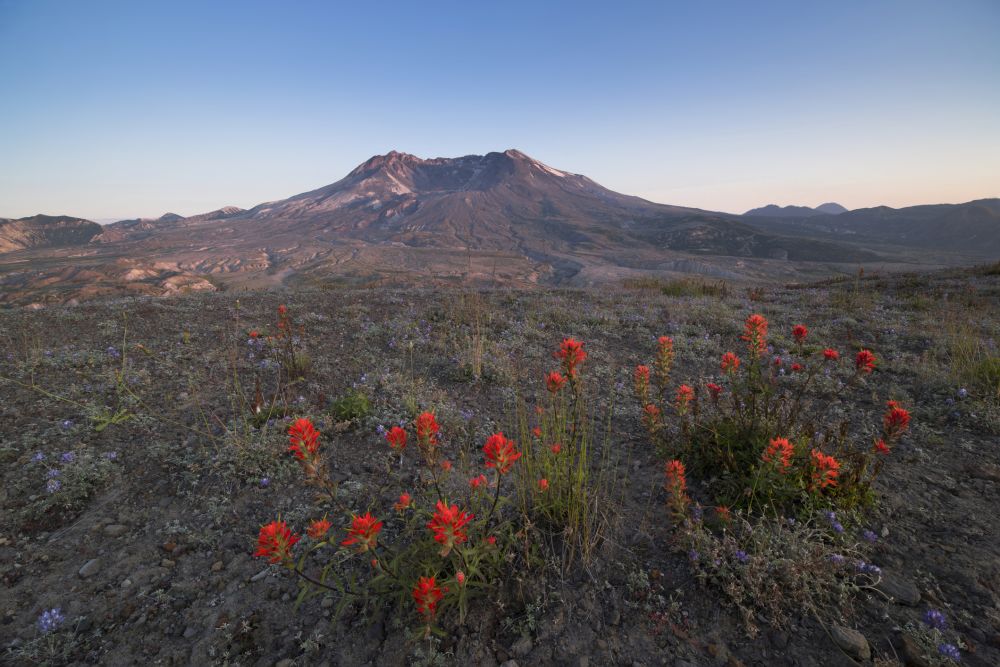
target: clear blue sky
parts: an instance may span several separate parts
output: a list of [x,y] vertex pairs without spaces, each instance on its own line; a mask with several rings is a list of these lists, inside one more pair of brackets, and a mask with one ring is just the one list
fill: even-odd
[[512,2],[138,2],[0,0],[0,217],[44,212],[98,218],[193,214],[232,204],[246,207],[332,183],[369,156],[395,149],[425,157],[454,156],[515,147],[553,166],[587,175],[612,189],[668,203],[736,212],[767,203],[816,205],[832,199],[852,208],[883,203],[896,206],[1000,196],[1000,0],[831,0],[827,2]]

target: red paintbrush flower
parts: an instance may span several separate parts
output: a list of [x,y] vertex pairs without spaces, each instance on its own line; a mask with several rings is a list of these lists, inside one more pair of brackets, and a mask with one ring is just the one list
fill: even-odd
[[838,361],[840,356],[839,352],[830,348],[826,348],[828,349],[824,349],[823,353],[825,360],[830,361]]
[[827,487],[836,486],[838,477],[840,464],[833,456],[826,455],[818,450],[812,449],[811,454],[813,467],[812,478],[812,488],[815,490],[820,490]]
[[711,398],[713,402],[717,402],[720,396],[723,389],[720,385],[713,383],[707,383],[706,386],[710,393]]
[[320,520],[313,520],[307,530],[308,536],[313,539],[319,539],[326,535],[332,525],[331,522],[325,518]]
[[435,416],[432,412],[423,412],[415,419],[415,426],[417,437],[418,446],[425,451],[431,451],[438,445],[438,434],[440,429]]
[[258,538],[258,547],[254,554],[255,557],[267,557],[271,563],[278,563],[291,558],[291,547],[299,541],[300,537],[292,532],[284,521],[274,521],[261,527]]
[[399,496],[399,500],[394,504],[394,509],[398,512],[404,511],[412,506],[412,496],[408,492],[404,492]]
[[466,576],[463,571],[457,571],[455,577],[457,582],[459,586],[463,586],[466,580]]
[[674,518],[679,520],[686,512],[689,503],[689,499],[686,493],[686,473],[684,465],[680,460],[672,460],[667,463],[665,468],[666,482],[666,487],[669,498],[669,504],[674,514]]
[[791,367],[791,371],[794,372],[799,372],[803,370],[803,366],[799,363],[793,363]]
[[748,343],[748,348],[752,356],[758,357],[767,349],[767,339],[768,323],[765,317],[759,314],[751,314],[744,323],[744,334],[740,337]]
[[675,356],[674,345],[673,339],[667,336],[659,336],[657,343],[658,347],[655,365],[656,375],[656,381],[661,392],[665,391],[665,388],[669,386],[669,378]]
[[542,436],[542,432],[541,428],[536,426],[532,430],[532,435],[536,438],[541,438]]
[[550,447],[551,452],[555,455],[558,455],[561,451],[561,444],[557,443],[553,443]]
[[791,464],[791,460],[795,450],[787,438],[772,438],[761,459],[766,463],[778,462],[778,469],[780,473],[785,474],[787,473]]
[[548,491],[549,487],[549,483],[547,479],[543,478],[538,481],[538,485],[540,492],[544,492]]
[[898,402],[889,400],[887,403],[887,410],[883,416],[883,422],[885,437],[890,441],[902,435],[908,428],[911,418],[910,413],[905,409],[900,406]]
[[648,366],[642,365],[637,365],[634,371],[634,388],[636,395],[642,403],[647,402],[648,398],[650,375],[650,370]]
[[792,333],[793,337],[796,342],[800,344],[804,342],[808,334],[808,330],[806,326],[801,324],[793,326]]
[[438,603],[443,598],[443,589],[437,585],[435,577],[420,577],[416,585],[412,590],[412,593],[418,613],[425,618],[429,624],[436,613]]
[[654,431],[661,425],[661,412],[658,406],[652,403],[646,405],[643,409],[643,413],[642,420],[647,429],[647,430]]
[[552,371],[545,376],[546,386],[549,392],[554,394],[560,391],[565,385],[567,381],[565,377],[557,371]]
[[874,370],[876,363],[876,357],[872,352],[866,349],[863,349],[857,353],[855,363],[857,371],[861,373],[870,374]]
[[300,460],[313,457],[317,454],[319,446],[318,439],[320,434],[309,419],[305,418],[300,418],[293,423],[289,428],[288,432],[290,444],[288,450],[292,452],[295,457]]
[[679,415],[683,415],[687,413],[689,405],[695,398],[695,394],[693,388],[685,384],[680,386],[677,391],[675,401],[676,409]]
[[496,468],[500,474],[506,474],[517,460],[523,455],[517,450],[514,442],[504,437],[503,433],[499,432],[489,437],[484,445],[483,449],[486,459],[486,466],[490,468]]
[[439,500],[436,504],[434,516],[426,525],[434,534],[434,539],[443,546],[440,556],[446,557],[451,549],[458,544],[466,542],[468,537],[463,528],[474,516],[473,514],[462,512],[457,505],[448,506],[445,502]]
[[881,438],[875,440],[873,448],[873,451],[883,455],[887,455],[890,453],[890,449],[885,440]]
[[485,488],[488,484],[486,476],[482,474],[478,476],[470,479],[470,487],[474,490],[478,490],[481,488]]
[[357,552],[362,553],[376,548],[378,534],[382,528],[382,522],[377,520],[373,515],[367,512],[364,516],[360,517],[356,515],[352,516],[352,525],[348,532],[348,537],[340,544],[343,546],[352,546],[357,545]]
[[740,367],[740,358],[732,352],[727,352],[722,355],[720,367],[723,372],[730,373],[734,373]]
[[577,375],[577,368],[587,357],[587,353],[583,350],[584,343],[571,338],[567,338],[562,341],[559,352],[555,353],[556,358],[562,360],[564,372],[568,378],[576,379]]
[[385,438],[392,449],[401,452],[405,449],[407,442],[407,432],[399,426],[393,426],[386,434]]

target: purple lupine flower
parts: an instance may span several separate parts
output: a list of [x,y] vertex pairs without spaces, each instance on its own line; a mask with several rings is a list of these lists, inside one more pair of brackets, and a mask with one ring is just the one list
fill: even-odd
[[385,427],[381,424],[379,424],[375,427],[377,432],[380,437],[384,437],[386,435],[387,431]]
[[54,469],[49,469],[47,472],[47,477],[50,478],[55,478],[60,476],[61,472],[59,469],[52,468]]
[[845,561],[845,556],[838,554],[831,554],[829,558],[832,563],[836,565],[842,565]]
[[109,346],[106,350],[106,352],[111,358],[115,359],[119,359],[121,355],[119,351],[113,346]]
[[73,421],[69,419],[68,419],[61,421],[61,426],[63,430],[69,430],[73,425]]
[[44,453],[40,451],[39,451],[32,457],[32,461],[36,462],[40,462],[44,461],[46,457]]
[[696,562],[699,560],[700,556],[699,552],[695,549],[691,549],[688,553],[688,557],[692,562]]
[[116,451],[109,451],[104,454],[105,458],[110,461],[114,461],[116,460],[118,455]]
[[944,643],[938,646],[938,651],[946,657],[956,661],[960,661],[961,657],[959,650],[954,644]]
[[877,576],[881,575],[881,569],[876,565],[867,563],[860,559],[857,563],[857,568],[858,572],[871,575]]
[[947,628],[947,622],[943,613],[938,610],[932,609],[928,609],[925,613],[923,617],[925,624],[934,629],[943,630]]
[[750,558],[746,552],[742,550],[737,550],[735,553],[735,557],[739,562],[744,564],[748,562]]
[[64,622],[65,618],[59,607],[57,607],[43,612],[38,618],[36,623],[38,628],[41,633],[46,634],[53,632]]
[[65,463],[70,463],[74,461],[76,457],[75,458],[75,453],[71,452],[66,452],[61,455],[61,460]]
[[268,488],[270,484],[270,478],[268,477],[264,477],[262,478],[261,478],[259,483],[260,483],[261,488]]
[[958,394],[959,399],[963,399],[967,398],[968,394],[968,392],[966,388],[963,387],[958,389],[957,396]]
[[61,488],[61,482],[56,479],[49,479],[46,485],[46,489],[48,493],[52,494],[58,492]]
[[866,528],[862,534],[863,539],[871,543],[875,543],[878,539],[877,535],[872,531]]

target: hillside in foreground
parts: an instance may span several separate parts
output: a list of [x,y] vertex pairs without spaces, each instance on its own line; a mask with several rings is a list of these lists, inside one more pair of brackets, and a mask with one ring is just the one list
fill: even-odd
[[[582,291],[305,289],[95,301],[74,307],[0,312],[0,329],[13,333],[0,361],[0,446],[4,475],[0,491],[0,573],[4,587],[0,644],[5,664],[249,664],[712,665],[952,664],[940,647],[950,645],[967,665],[1000,665],[1000,517],[995,510],[1000,484],[1000,270],[996,268],[876,277],[791,288],[724,289],[714,283],[639,281],[627,289]],[[497,567],[518,566],[479,597],[472,595],[464,621],[442,611],[439,634],[425,639],[411,599],[348,600],[332,591],[295,606],[296,582],[282,567],[253,556],[260,527],[279,516],[301,534],[310,520],[328,514],[337,544],[346,537],[351,515],[371,511],[384,519],[386,540],[398,531],[396,475],[417,496],[431,484],[418,473],[416,441],[400,457],[386,443],[383,430],[432,409],[440,425],[440,447],[453,467],[443,479],[448,497],[467,498],[468,480],[483,472],[483,441],[501,429],[526,449],[536,414],[515,406],[543,404],[549,394],[541,380],[565,336],[583,341],[588,355],[579,376],[594,413],[593,480],[604,480],[587,557],[568,565],[553,556],[572,535],[536,541],[528,527],[501,540]],[[908,407],[913,420],[887,456],[870,505],[827,515],[823,504],[755,522],[749,541],[734,552],[726,544],[740,534],[713,501],[719,475],[689,468],[688,493],[698,512],[681,521],[669,513],[662,452],[651,444],[633,394],[634,368],[653,357],[659,335],[672,337],[676,356],[670,385],[728,383],[718,358],[729,349],[746,356],[742,321],[757,312],[770,322],[765,369],[777,355],[783,366],[769,374],[776,386],[795,386],[793,324],[808,324],[808,343],[840,350],[840,365],[809,366],[824,369],[804,391],[803,409],[818,410],[864,450],[878,434],[887,397]],[[337,488],[329,498],[303,482],[303,468],[287,450],[289,424],[308,416],[322,433],[319,454]],[[377,577],[367,560],[343,550],[343,567],[362,583]],[[852,375],[854,353],[866,348],[879,359],[872,375]],[[282,346],[293,345],[296,380],[283,386]],[[721,549],[713,556],[682,543],[688,529]],[[862,389],[844,399],[835,379],[841,371]],[[516,504],[502,506],[498,515],[516,523]],[[671,419],[666,443],[681,438]],[[278,328],[281,304],[292,326]]]

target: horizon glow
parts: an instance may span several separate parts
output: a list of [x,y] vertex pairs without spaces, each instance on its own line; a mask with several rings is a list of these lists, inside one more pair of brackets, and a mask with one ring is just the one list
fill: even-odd
[[247,208],[334,183],[370,156],[396,150],[424,157],[454,157],[515,148],[557,169],[583,174],[613,190],[663,203],[737,213],[768,204],[813,206],[832,201],[851,208],[961,202],[1000,195],[1000,4],[992,0],[844,2],[823,6],[792,2],[719,2],[705,7],[669,2],[604,3],[447,3],[340,7],[333,3],[90,3],[0,0],[0,155],[0,217],[63,214],[99,220],[198,214],[229,205]]

